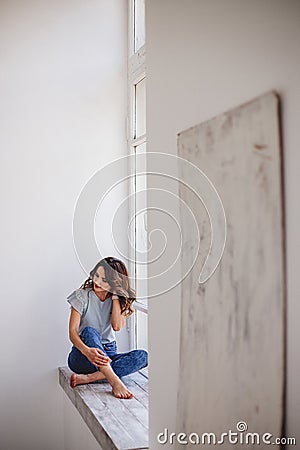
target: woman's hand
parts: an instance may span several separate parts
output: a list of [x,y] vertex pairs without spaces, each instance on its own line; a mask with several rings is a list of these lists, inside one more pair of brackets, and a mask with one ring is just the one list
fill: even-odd
[[97,367],[101,365],[108,365],[111,361],[111,359],[110,358],[106,356],[104,352],[97,348],[89,348],[85,353],[85,355],[91,363],[97,366]]

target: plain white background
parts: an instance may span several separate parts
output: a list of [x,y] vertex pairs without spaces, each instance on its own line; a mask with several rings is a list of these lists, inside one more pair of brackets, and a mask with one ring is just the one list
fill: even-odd
[[[98,444],[59,385],[57,367],[65,364],[70,347],[68,332],[69,307],[65,297],[81,284],[86,277],[77,260],[72,241],[72,218],[76,200],[83,186],[96,171],[114,159],[127,154],[126,134],[127,44],[127,6],[125,0],[50,0],[3,0],[0,4],[0,52],[1,56],[0,87],[1,209],[2,292],[1,297],[1,347],[0,420],[1,450],[63,450],[100,449]],[[101,228],[108,253],[116,254],[111,240],[109,210],[99,218],[108,225]],[[111,194],[112,207],[120,202],[122,194],[119,189],[118,195]],[[119,228],[126,229],[126,216]],[[128,192],[123,185],[124,195]]]

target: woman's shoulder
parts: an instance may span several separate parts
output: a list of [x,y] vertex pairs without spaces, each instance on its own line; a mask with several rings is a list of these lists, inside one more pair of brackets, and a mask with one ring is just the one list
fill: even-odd
[[90,289],[86,289],[78,288],[80,289],[75,289],[67,298],[67,302],[74,308],[82,315],[85,315],[86,312],[88,307],[89,301],[89,296],[88,298],[89,290]]

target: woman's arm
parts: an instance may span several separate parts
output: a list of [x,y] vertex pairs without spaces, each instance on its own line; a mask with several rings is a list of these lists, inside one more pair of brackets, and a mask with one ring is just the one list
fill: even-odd
[[71,309],[71,313],[69,323],[69,336],[70,340],[76,348],[77,347],[81,352],[81,353],[85,354],[89,347],[85,345],[79,336],[78,331],[81,317],[79,312],[73,307]]
[[125,316],[121,314],[121,307],[120,302],[118,296],[114,293],[112,297],[112,308],[111,323],[114,330],[117,331],[121,330],[124,326],[126,322],[126,320]]
[[82,354],[86,356],[89,360],[91,362],[97,366],[102,365],[107,365],[111,361],[110,358],[106,357],[104,353],[99,349],[95,348],[91,348],[84,344],[80,337],[78,333],[79,326],[81,317],[79,312],[72,306],[71,313],[69,323],[69,337],[74,346],[80,350]]

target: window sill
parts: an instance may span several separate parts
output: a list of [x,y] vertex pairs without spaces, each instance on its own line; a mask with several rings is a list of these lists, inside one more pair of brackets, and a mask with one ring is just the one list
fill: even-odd
[[122,400],[117,398],[112,395],[110,386],[108,382],[96,383],[76,386],[74,389],[70,387],[70,377],[72,373],[67,367],[59,367],[59,383],[80,414],[87,425],[102,448],[118,450],[148,449],[148,381],[146,372],[137,372],[122,378],[125,384],[133,393],[135,397],[131,399]]

